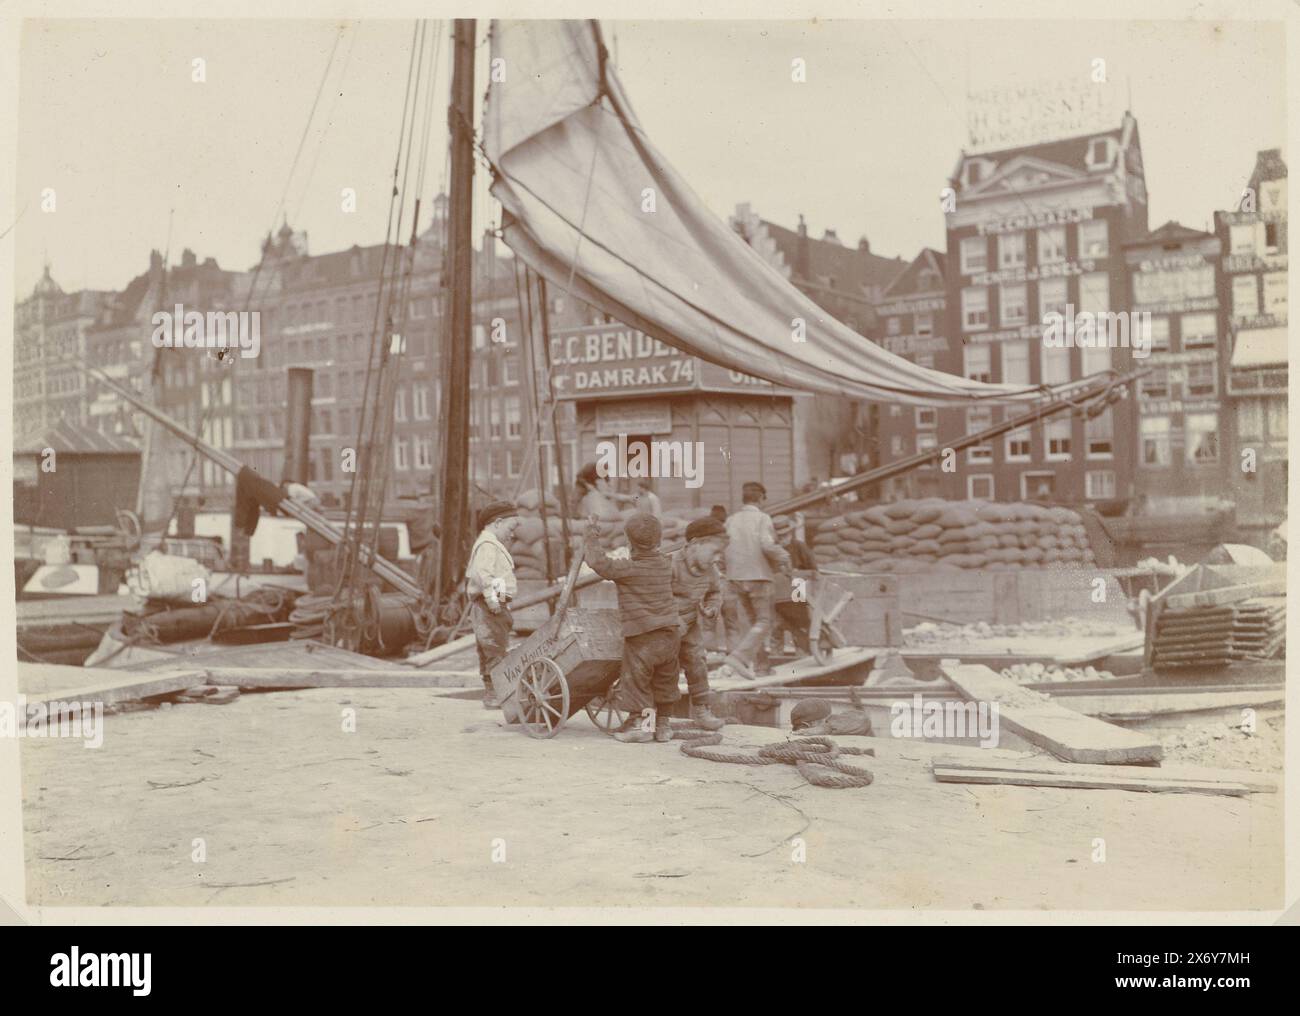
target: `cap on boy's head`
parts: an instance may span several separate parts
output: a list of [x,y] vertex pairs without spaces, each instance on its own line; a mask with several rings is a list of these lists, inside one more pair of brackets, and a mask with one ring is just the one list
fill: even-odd
[[821,699],[808,699],[800,702],[793,707],[791,714],[791,720],[792,728],[796,731],[813,724],[830,716],[832,712],[832,708],[829,702]]
[[630,517],[625,525],[625,533],[630,543],[634,548],[644,550],[652,550],[659,545],[662,533],[662,528],[658,519],[650,513],[636,513]]
[[725,506],[716,504],[711,508],[710,515],[720,521],[725,522],[729,514]]
[[761,483],[751,481],[743,484],[742,489],[742,499],[744,503],[754,503],[765,498],[767,493],[765,488]]
[[577,480],[594,487],[598,479],[597,466],[594,461],[583,466],[577,475]]
[[726,539],[726,529],[724,524],[711,515],[692,521],[686,528],[686,539],[688,543],[698,539],[715,538],[721,538]]
[[485,528],[492,522],[498,519],[518,515],[518,510],[513,503],[505,501],[493,501],[480,510],[478,517],[478,527],[480,531]]

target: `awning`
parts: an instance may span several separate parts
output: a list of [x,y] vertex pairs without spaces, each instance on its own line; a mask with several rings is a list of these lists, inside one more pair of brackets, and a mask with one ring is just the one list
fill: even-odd
[[1237,333],[1230,363],[1231,369],[1244,369],[1286,366],[1288,362],[1287,345],[1287,328],[1277,328],[1245,330]]
[[610,65],[595,21],[493,21],[491,41],[492,65],[505,71],[490,87],[484,113],[483,146],[495,172],[492,193],[504,206],[503,235],[512,250],[557,288],[676,348],[731,369],[800,390],[872,400],[925,405],[968,404],[975,401],[1017,402],[1043,398],[1044,390],[982,383],[912,364],[853,331],[805,296],[706,206],[663,157],[640,126]]

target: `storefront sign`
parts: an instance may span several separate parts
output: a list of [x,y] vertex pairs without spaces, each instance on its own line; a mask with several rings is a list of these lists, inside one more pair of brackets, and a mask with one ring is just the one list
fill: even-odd
[[620,401],[616,403],[597,404],[595,415],[595,433],[601,436],[622,434],[638,435],[672,433],[671,406],[666,402],[640,401]]
[[1090,207],[1073,207],[1012,216],[1007,218],[978,223],[978,231],[981,236],[1020,231],[1033,228],[1062,224],[1077,223],[1092,219],[1095,211]]
[[923,353],[948,352],[949,346],[947,339],[940,336],[922,336],[909,334],[905,335],[886,336],[883,341],[883,345],[886,350],[898,354],[912,354]]
[[1078,262],[1070,261],[1027,268],[1018,268],[975,274],[970,277],[972,285],[987,285],[1036,281],[1042,279],[1073,276],[1096,271],[1096,262],[1092,259],[1085,259]]
[[696,391],[746,391],[767,394],[790,394],[765,380],[707,362],[682,352],[633,328],[618,324],[590,326],[557,332],[551,338],[551,359],[552,379],[558,399],[600,398]]
[[1041,324],[1027,324],[1014,329],[1005,329],[996,331],[971,333],[964,336],[964,343],[969,344],[989,344],[1006,341],[1029,339],[1043,339],[1045,325]]
[[1288,258],[1287,254],[1269,255],[1243,254],[1241,255],[1231,255],[1225,258],[1223,263],[1225,272],[1231,274],[1255,271],[1280,270],[1286,270],[1288,266]]
[[1144,397],[1139,400],[1141,413],[1145,415],[1165,415],[1183,413],[1217,412],[1220,408],[1220,401],[1212,399],[1187,401],[1178,399],[1169,399],[1149,400]]
[[921,313],[944,310],[946,306],[946,299],[942,296],[901,300],[877,306],[876,311],[879,316],[886,317],[911,313]]

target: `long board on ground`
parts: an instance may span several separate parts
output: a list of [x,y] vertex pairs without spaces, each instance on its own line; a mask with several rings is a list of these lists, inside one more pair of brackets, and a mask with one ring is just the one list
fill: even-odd
[[202,670],[181,670],[170,672],[154,672],[130,674],[117,670],[18,662],[18,687],[28,704],[59,702],[91,702],[106,706],[175,693],[210,682]]
[[1241,785],[1256,793],[1276,793],[1279,789],[1279,780],[1276,776],[1237,769],[1221,769],[1181,764],[1150,766],[1133,766],[1063,763],[1045,756],[1026,758],[983,757],[985,750],[946,753],[936,754],[932,762],[933,768],[973,773],[986,772],[1050,776],[1055,775],[1117,779],[1121,780],[1166,782],[1179,780],[1196,783],[1221,783]]
[[1068,762],[1118,764],[1160,761],[1164,754],[1161,745],[1147,736],[1077,713],[1024,688],[983,666],[962,664],[955,660],[941,664],[942,673],[967,700],[998,704],[999,724]]
[[936,780],[946,782],[1074,789],[1104,789],[1151,792],[1196,793],[1243,796],[1251,792],[1244,784],[1177,780],[1145,780],[1126,777],[1036,773],[1027,773],[1011,770],[965,770],[944,768],[936,765],[933,770]]

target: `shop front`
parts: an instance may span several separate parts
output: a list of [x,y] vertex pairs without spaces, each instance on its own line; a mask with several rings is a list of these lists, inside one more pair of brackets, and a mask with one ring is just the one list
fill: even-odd
[[807,459],[800,454],[802,413],[795,392],[691,356],[622,324],[612,323],[558,331],[551,338],[551,369],[556,398],[574,402],[578,464],[596,461],[617,492],[633,493],[641,476],[649,476],[665,509],[706,508],[719,503],[732,510],[739,506],[742,483],[756,479],[766,486],[770,500],[785,498],[806,481]]

